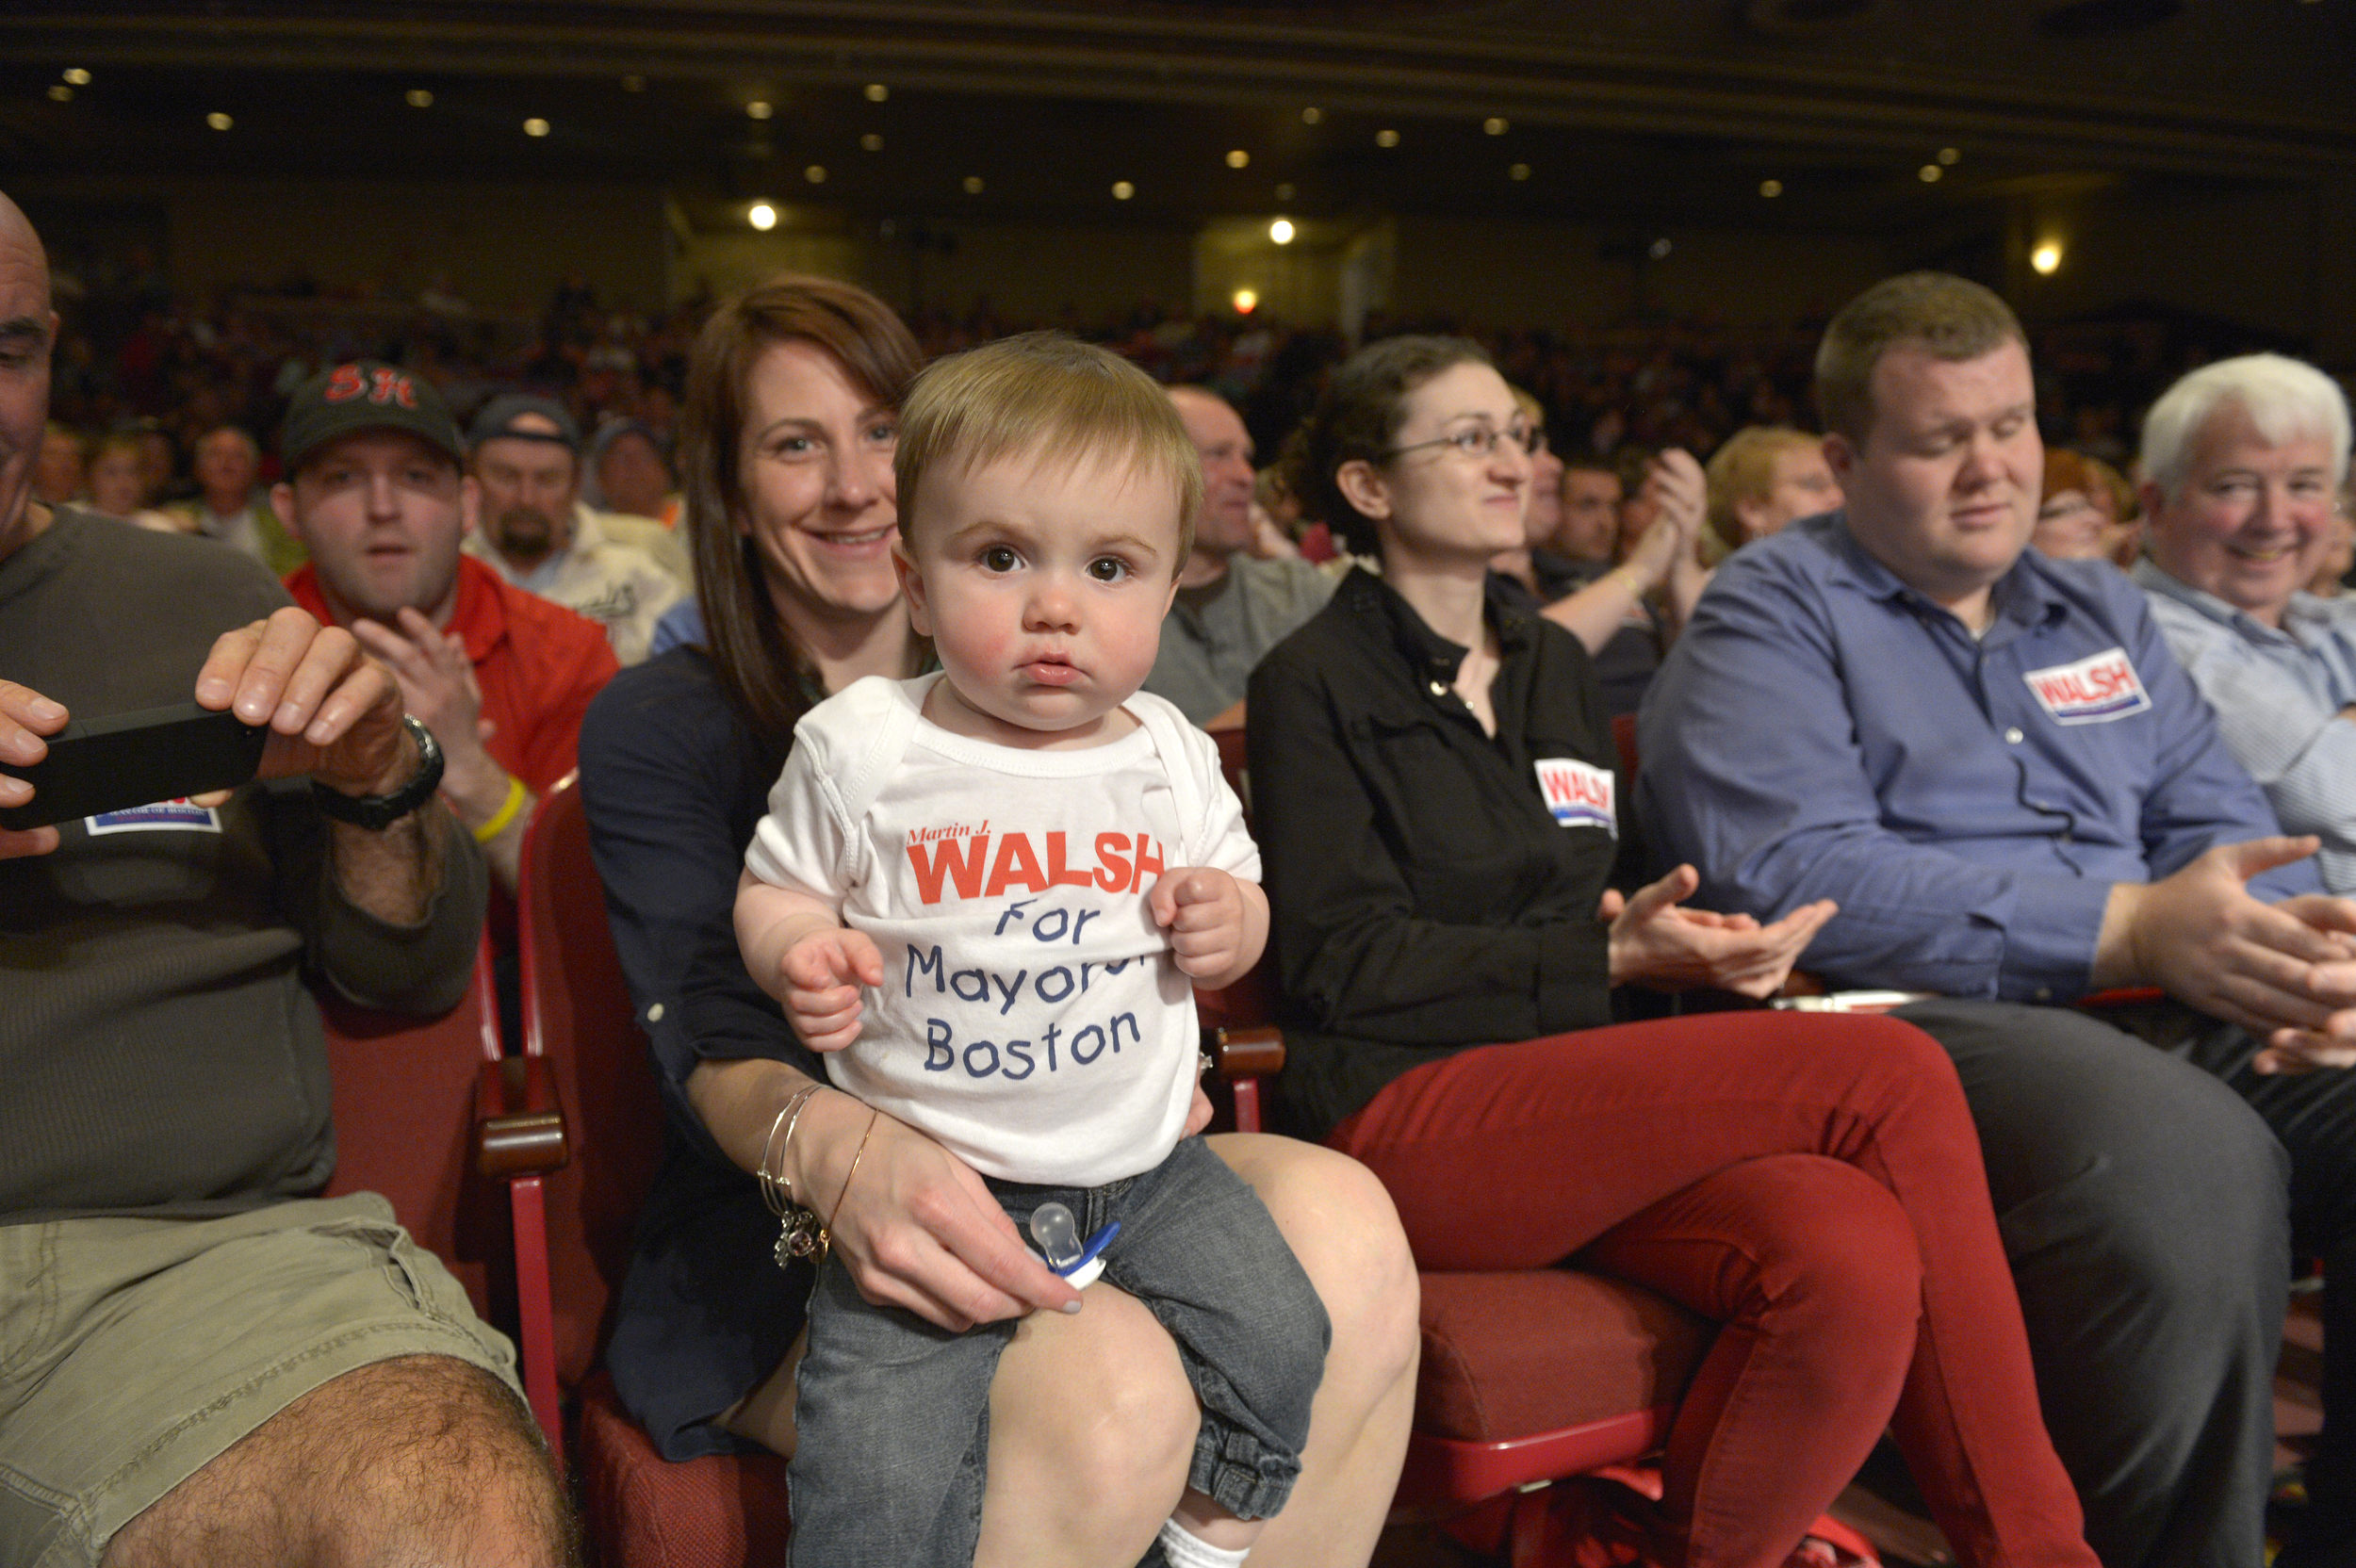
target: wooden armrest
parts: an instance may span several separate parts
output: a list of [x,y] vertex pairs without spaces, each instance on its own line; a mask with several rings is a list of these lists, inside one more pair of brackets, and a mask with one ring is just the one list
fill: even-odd
[[475,1164],[480,1173],[491,1179],[548,1172],[564,1168],[569,1157],[568,1136],[546,1057],[513,1056],[483,1064],[478,1080],[474,1140]]
[[1287,1058],[1282,1030],[1272,1024],[1210,1028],[1204,1031],[1206,1053],[1212,1056],[1212,1073],[1224,1080],[1273,1076],[1281,1072]]

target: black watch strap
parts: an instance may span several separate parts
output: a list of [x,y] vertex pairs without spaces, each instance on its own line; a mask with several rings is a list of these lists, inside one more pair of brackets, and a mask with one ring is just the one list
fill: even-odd
[[327,817],[370,831],[382,831],[425,804],[439,787],[444,772],[443,752],[428,728],[416,717],[403,713],[402,724],[417,743],[419,756],[418,771],[401,788],[386,794],[355,797],[313,781],[312,793],[319,809]]

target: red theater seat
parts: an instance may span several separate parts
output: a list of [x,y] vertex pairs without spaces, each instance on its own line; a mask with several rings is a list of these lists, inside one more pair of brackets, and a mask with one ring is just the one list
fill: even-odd
[[541,1207],[545,1173],[566,1160],[564,1130],[545,1074],[534,1064],[502,1056],[487,947],[478,951],[472,984],[459,1005],[440,1018],[422,1020],[364,1009],[332,994],[320,998],[331,1071],[338,1161],[326,1196],[370,1190],[384,1196],[414,1238],[441,1257],[466,1288],[478,1313],[517,1337],[533,1412],[560,1453],[562,1433],[554,1380],[547,1374],[547,1286]]
[[518,911],[525,1050],[548,1063],[581,1155],[552,1185],[548,1236],[557,1311],[553,1333],[556,1368],[577,1403],[574,1447],[586,1530],[602,1568],[725,1568],[777,1558],[787,1530],[785,1461],[772,1455],[715,1456],[677,1462],[665,1461],[620,1407],[609,1379],[594,1369],[603,1345],[606,1313],[627,1269],[636,1215],[663,1154],[663,1113],[646,1038],[638,1028],[607,923],[603,891],[590,855],[585,814],[575,780],[568,776],[541,798],[526,835]]

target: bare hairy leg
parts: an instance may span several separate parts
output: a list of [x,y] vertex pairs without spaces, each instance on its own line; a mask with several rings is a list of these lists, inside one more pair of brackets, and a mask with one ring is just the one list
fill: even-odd
[[315,1563],[392,1568],[445,1564],[474,1568],[566,1568],[578,1560],[573,1521],[537,1430],[522,1403],[487,1373],[452,1358],[418,1354],[361,1366],[305,1394],[188,1478],[116,1533],[102,1559],[105,1568],[164,1568],[232,1561],[263,1567]]

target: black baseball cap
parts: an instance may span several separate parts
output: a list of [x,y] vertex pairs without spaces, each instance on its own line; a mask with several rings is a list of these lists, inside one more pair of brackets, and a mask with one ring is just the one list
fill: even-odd
[[291,475],[313,451],[331,440],[361,431],[392,430],[413,434],[463,466],[466,451],[455,421],[437,389],[421,375],[380,361],[363,360],[335,366],[310,378],[295,393],[281,430],[280,449],[286,471]]
[[[478,414],[468,434],[469,449],[478,449],[488,440],[502,438],[532,440],[562,446],[578,454],[581,443],[579,427],[571,412],[561,401],[522,393],[507,393],[492,398]],[[517,420],[532,415],[553,426],[553,431],[530,427],[517,428]]]

